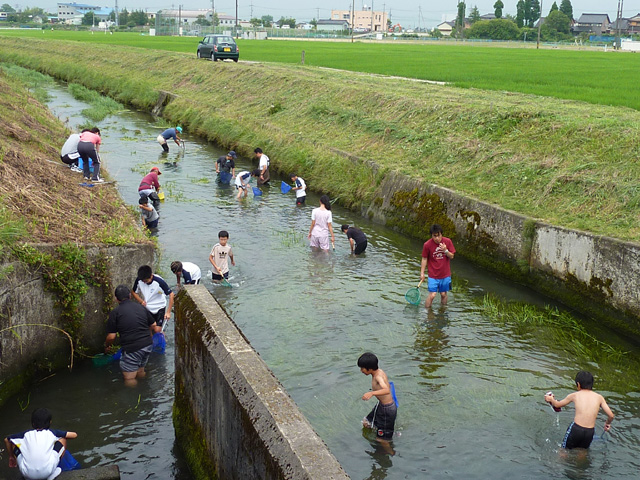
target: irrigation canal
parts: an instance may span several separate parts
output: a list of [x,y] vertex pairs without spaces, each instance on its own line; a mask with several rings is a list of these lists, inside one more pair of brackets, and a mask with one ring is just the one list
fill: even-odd
[[[335,206],[336,252],[312,255],[306,241],[312,207],[318,206],[318,194],[309,194],[305,208],[295,208],[293,195],[281,195],[277,176],[262,196],[237,202],[233,188],[215,184],[214,161],[226,152],[186,133],[185,152],[172,143],[169,155],[163,155],[155,139],[162,128],[145,114],[127,111],[101,121],[103,163],[128,204],[137,205],[139,180],[154,165],[159,166],[167,199],[159,209],[161,217],[157,235],[162,251],[160,274],[175,286],[169,267],[171,260],[194,261],[207,274],[209,253],[219,230],[228,229],[237,265],[232,271],[232,290],[203,281],[257,349],[352,479],[393,479],[634,478],[639,471],[640,394],[624,381],[625,377],[637,384],[638,370],[617,371],[608,392],[597,380],[614,371],[605,365],[576,360],[562,345],[529,331],[523,332],[490,319],[479,300],[486,294],[543,305],[549,300],[479,269],[457,257],[453,263],[455,288],[445,309],[436,298],[434,311],[407,305],[402,294],[418,281],[422,241],[410,239]],[[34,406],[47,406],[54,411],[54,427],[78,431],[79,437],[68,445],[84,466],[118,463],[125,479],[189,479],[190,474],[174,437],[171,415],[173,391],[173,333],[169,331],[167,355],[154,355],[150,362],[148,378],[135,389],[124,388],[117,367],[94,367],[88,362],[78,364],[72,372],[61,371],[9,400],[0,410],[2,434],[26,429]],[[548,389],[563,397],[572,390],[574,373],[583,368],[591,370],[617,418],[606,441],[595,442],[587,455],[559,455],[559,445],[572,418],[572,407],[556,414],[541,400]],[[363,351],[374,351],[396,387],[400,403],[393,457],[384,452],[359,423],[374,405],[359,398],[370,388],[370,378],[362,375],[355,362]],[[52,87],[50,108],[73,127],[85,122],[80,112],[87,106],[73,99],[62,85]],[[369,236],[369,249],[360,259],[350,256],[346,237],[338,232],[341,223],[357,224]],[[588,323],[589,333],[629,352],[630,364],[637,365],[638,348]],[[255,162],[240,158],[236,171],[252,168]],[[0,479],[7,474],[6,456],[2,459]],[[599,434],[605,417],[598,421]]]

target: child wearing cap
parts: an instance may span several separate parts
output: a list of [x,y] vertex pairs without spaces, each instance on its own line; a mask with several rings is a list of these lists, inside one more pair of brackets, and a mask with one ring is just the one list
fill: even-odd
[[158,167],[153,167],[150,171],[150,173],[143,177],[139,186],[138,192],[140,196],[149,196],[153,193],[159,191],[160,187],[158,176],[162,174],[161,173]]
[[216,164],[216,173],[219,174],[223,172],[231,174],[231,176],[235,176],[235,160],[237,156],[235,151],[229,151],[225,156],[221,156],[217,159]]
[[168,153],[169,149],[167,141],[172,138],[179,147],[182,140],[178,134],[182,132],[182,127],[178,126],[174,128],[169,128],[162,132],[157,138],[158,143],[162,146],[164,152]]

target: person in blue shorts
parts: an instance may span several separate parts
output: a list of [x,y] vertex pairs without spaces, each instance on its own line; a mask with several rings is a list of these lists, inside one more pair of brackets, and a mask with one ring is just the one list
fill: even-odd
[[182,127],[178,126],[174,128],[169,128],[162,132],[157,138],[158,143],[162,146],[164,152],[169,152],[169,149],[167,141],[173,138],[174,142],[179,146],[181,145],[181,139],[179,135],[182,131]]
[[443,231],[441,225],[435,224],[430,227],[431,238],[423,246],[420,277],[421,281],[425,281],[425,268],[428,273],[428,286],[429,294],[425,302],[425,307],[430,308],[437,293],[440,293],[441,299],[441,304],[446,305],[448,298],[447,292],[451,290],[451,277],[450,262],[454,257],[456,251],[452,241],[448,238],[443,236]]

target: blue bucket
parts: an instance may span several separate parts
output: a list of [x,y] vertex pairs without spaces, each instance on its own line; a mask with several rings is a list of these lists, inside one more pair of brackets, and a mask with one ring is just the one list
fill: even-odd
[[229,172],[225,172],[223,171],[219,173],[219,183],[224,184],[229,184],[232,178],[232,174]]
[[252,187],[254,196],[260,196],[264,193],[260,189],[256,187]]
[[287,182],[282,181],[281,184],[281,192],[284,194],[288,193],[292,188],[291,186],[286,183]]

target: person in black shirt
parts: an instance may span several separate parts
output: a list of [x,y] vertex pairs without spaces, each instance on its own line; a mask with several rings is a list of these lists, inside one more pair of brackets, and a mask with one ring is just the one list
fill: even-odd
[[367,246],[367,237],[361,230],[356,227],[351,227],[348,225],[342,225],[341,229],[347,236],[350,242],[351,253],[357,255],[362,253],[366,250]]
[[161,327],[157,326],[154,318],[148,310],[137,302],[131,301],[130,289],[125,285],[119,285],[115,290],[115,297],[119,304],[116,308],[111,311],[107,323],[107,336],[105,342],[105,354],[119,333],[122,352],[120,363],[120,368],[123,374],[125,385],[130,386],[135,386],[138,378],[143,378],[146,374],[144,369],[148,361],[152,348],[152,333],[161,332]]

